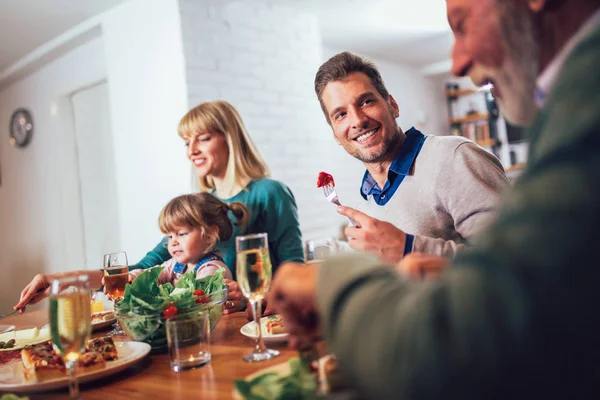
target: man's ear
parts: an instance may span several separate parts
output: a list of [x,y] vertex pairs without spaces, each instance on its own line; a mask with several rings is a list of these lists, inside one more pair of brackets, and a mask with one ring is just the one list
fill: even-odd
[[537,13],[541,11],[546,7],[548,2],[550,1],[544,0],[526,0],[527,7],[534,13]]
[[391,94],[389,95],[388,96],[388,102],[391,107],[393,111],[393,114],[395,119],[399,117],[399,108],[395,100]]

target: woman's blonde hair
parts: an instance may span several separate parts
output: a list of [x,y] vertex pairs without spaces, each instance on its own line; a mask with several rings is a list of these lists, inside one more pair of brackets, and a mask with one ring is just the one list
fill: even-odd
[[[232,187],[236,185],[243,187],[251,180],[261,179],[270,176],[269,169],[253,143],[237,110],[230,103],[223,101],[213,101],[199,104],[190,110],[180,121],[178,131],[180,137],[187,139],[200,133],[218,133],[224,135],[229,149],[229,156],[224,183],[226,187]],[[209,176],[199,178],[200,191],[206,191],[215,188],[213,179]]]
[[[171,200],[162,210],[159,217],[159,228],[164,235],[185,227],[192,228],[199,228],[204,236],[211,235],[211,227],[218,226],[218,232],[216,236],[212,238],[215,245],[219,241],[225,241],[231,238],[233,231],[233,225],[227,214],[230,210],[236,219],[235,226],[241,226],[244,231],[249,221],[250,215],[248,208],[243,204],[239,202],[225,203],[213,195],[207,192],[201,192],[201,193],[189,194],[179,196]],[[211,248],[206,251],[211,251]]]

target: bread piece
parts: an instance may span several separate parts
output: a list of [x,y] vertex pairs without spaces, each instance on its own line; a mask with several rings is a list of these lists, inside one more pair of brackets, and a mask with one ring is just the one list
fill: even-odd
[[104,337],[100,337],[89,341],[86,347],[86,352],[97,352],[102,356],[105,361],[110,361],[118,359],[118,352],[114,343],[111,337],[106,336]]
[[331,393],[341,391],[347,388],[347,386],[339,369],[338,362],[334,355],[330,354],[323,357],[318,361],[319,366],[318,369],[318,381],[322,392],[327,393]]

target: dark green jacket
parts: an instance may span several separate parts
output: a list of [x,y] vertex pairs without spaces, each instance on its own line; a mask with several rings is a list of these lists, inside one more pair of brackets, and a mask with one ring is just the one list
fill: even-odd
[[478,249],[458,257],[440,281],[411,283],[403,281],[389,268],[366,256],[351,256],[324,264],[319,276],[318,301],[325,336],[332,350],[339,358],[349,381],[357,386],[367,397],[375,399],[583,399],[600,394],[600,324],[600,32],[598,28],[576,48],[566,62],[544,108],[530,129],[531,151],[528,167],[510,194],[505,198],[497,220],[478,240]]

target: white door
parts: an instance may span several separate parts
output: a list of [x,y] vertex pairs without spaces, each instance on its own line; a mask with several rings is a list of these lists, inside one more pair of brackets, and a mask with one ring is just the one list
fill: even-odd
[[120,250],[120,245],[117,197],[116,194],[115,171],[110,121],[107,83],[101,83],[74,93],[71,98],[73,110],[77,153],[79,182],[82,214],[84,251],[86,269],[102,268],[102,255]]

